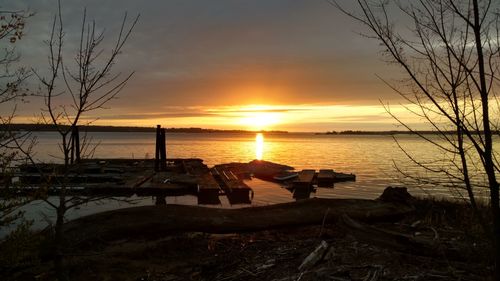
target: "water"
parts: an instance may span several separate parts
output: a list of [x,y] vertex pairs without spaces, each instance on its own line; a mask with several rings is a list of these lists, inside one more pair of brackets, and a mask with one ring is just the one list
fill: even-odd
[[[397,172],[395,166],[413,175],[425,173],[410,161],[390,135],[320,135],[300,133],[278,134],[265,134],[261,137],[254,134],[210,133],[191,134],[187,133],[167,133],[167,158],[202,158],[205,164],[212,166],[216,164],[232,162],[248,162],[254,159],[261,159],[291,166],[298,170],[305,169],[321,169],[326,168],[341,172],[356,174],[356,182],[337,183],[334,188],[318,188],[310,197],[333,198],[360,198],[373,199],[379,196],[387,185],[401,185],[401,174]],[[89,133],[93,143],[99,143],[94,152],[94,158],[129,158],[140,159],[154,157],[155,133]],[[400,135],[398,139],[401,146],[420,160],[432,162],[437,166],[445,166],[451,164],[441,160],[448,158],[434,146],[416,136]],[[256,193],[251,205],[263,205],[294,201],[290,192],[276,184],[254,179],[247,182]],[[61,154],[58,148],[59,137],[54,132],[41,132],[36,134],[38,142],[35,148],[35,158],[41,161],[61,162],[56,156]],[[104,202],[100,204],[89,204],[69,213],[67,219],[101,211],[131,206],[129,204]],[[437,197],[451,197],[449,187],[429,185],[424,189],[414,186],[408,186],[410,193],[417,195],[430,194]],[[38,221],[42,212],[51,219],[52,216],[45,205],[38,202],[25,207],[30,216]],[[167,197],[167,204],[196,204],[196,197],[192,196]],[[137,205],[149,205],[155,203],[149,198],[138,198]],[[426,174],[436,181],[443,181],[442,175]],[[231,207],[225,198],[221,197],[222,207]]]
[[[395,166],[413,175],[423,175],[424,171],[410,161],[390,135],[320,135],[301,133],[275,134],[266,134],[259,136],[252,134],[212,133],[167,133],[167,158],[201,158],[209,166],[222,163],[235,162],[248,162],[254,159],[261,159],[291,166],[298,170],[305,169],[333,169],[338,172],[353,173],[357,176],[356,182],[337,183],[334,189],[319,189],[315,195],[319,197],[354,198],[363,198],[372,199],[380,195],[384,188],[390,185],[401,185],[402,174],[397,172]],[[154,157],[155,133],[99,133],[88,133],[93,143],[99,143],[94,154],[94,158],[129,158],[140,159]],[[435,166],[451,165],[442,159],[449,159],[433,145],[415,136],[398,134],[397,138],[401,146],[420,161],[433,162]],[[37,133],[36,158],[42,161],[60,162],[56,156],[61,154],[58,148],[59,139],[56,133],[50,132]],[[450,196],[448,187],[432,186],[425,191],[408,185],[412,193],[423,194],[428,191],[435,196]],[[441,176],[430,173],[425,175],[437,181],[448,181]],[[273,194],[270,190],[266,195],[268,203],[274,203]]]

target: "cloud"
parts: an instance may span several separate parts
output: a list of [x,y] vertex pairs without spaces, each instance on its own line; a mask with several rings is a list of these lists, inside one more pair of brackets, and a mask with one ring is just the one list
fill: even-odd
[[313,110],[312,108],[271,108],[253,109],[242,108],[238,109],[225,109],[209,110],[209,112],[217,113],[217,114],[238,113],[284,113],[297,112],[301,112]]
[[124,120],[128,119],[133,120],[157,119],[170,118],[175,118],[198,117],[206,117],[215,116],[216,114],[207,113],[189,112],[183,113],[140,113],[132,114],[110,115],[105,115],[100,117],[101,120]]
[[[71,67],[77,45],[83,9],[87,8],[88,19],[95,19],[98,29],[105,31],[104,56],[113,43],[125,11],[131,16],[141,13],[141,19],[113,68],[117,73],[136,72],[117,99],[108,104],[109,109],[90,113],[102,121],[168,119],[212,118],[223,123],[222,117],[234,117],[259,111],[307,116],[306,112],[315,110],[299,105],[379,105],[379,99],[388,100],[395,99],[395,94],[376,78],[375,73],[391,78],[397,76],[393,70],[378,59],[378,44],[354,33],[359,28],[351,20],[340,13],[325,1],[293,1],[279,0],[257,1],[236,0],[204,1],[187,0],[177,1],[148,0],[138,5],[136,0],[76,0],[62,1],[64,18],[67,67]],[[47,50],[42,41],[48,38],[57,0],[18,0],[8,4],[17,9],[28,7],[37,14],[28,20],[26,28],[27,36],[17,44],[22,56],[22,63],[43,72],[47,69]],[[20,106],[19,113],[28,117],[44,105],[42,99]],[[244,109],[244,105],[267,104],[275,107],[266,109]],[[322,119],[314,114],[308,118]],[[348,116],[349,120],[354,121],[356,117]]]

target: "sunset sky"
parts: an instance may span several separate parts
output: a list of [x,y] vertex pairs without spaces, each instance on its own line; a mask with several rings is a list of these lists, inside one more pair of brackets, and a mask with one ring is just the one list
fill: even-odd
[[[273,0],[251,1],[238,0],[198,1],[183,0],[171,1],[150,0],[139,2],[134,0],[96,1],[67,1],[62,2],[66,34],[65,39],[68,58],[74,57],[73,49],[77,43],[83,8],[87,7],[89,18],[95,19],[98,27],[105,28],[106,42],[113,42],[124,12],[132,16],[140,13],[140,20],[118,61],[115,69],[124,73],[135,71],[135,75],[117,99],[109,104],[109,109],[93,112],[88,118],[100,118],[95,124],[148,126],[159,124],[168,127],[196,127],[230,129],[256,129],[300,131],[355,130],[387,130],[400,129],[382,107],[381,101],[391,104],[391,109],[411,123],[419,123],[400,108],[398,96],[379,80],[376,75],[389,79],[398,79],[399,70],[383,61],[378,43],[359,35],[364,29],[323,0],[293,1]],[[42,42],[48,38],[52,19],[56,11],[57,0],[18,0],[1,6],[5,9],[29,9],[37,14],[27,21],[26,35],[16,46],[22,56],[22,64],[31,66],[42,73],[47,67],[47,49]],[[43,100],[35,98],[28,103],[19,105],[18,121],[33,121],[43,105]]]

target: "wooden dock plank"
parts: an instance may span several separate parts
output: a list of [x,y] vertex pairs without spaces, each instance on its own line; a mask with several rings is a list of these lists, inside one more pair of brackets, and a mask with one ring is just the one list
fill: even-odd
[[310,188],[315,177],[315,170],[306,169],[304,170],[303,170],[299,173],[297,178],[293,181],[293,188]]
[[315,170],[311,170],[307,169],[306,170],[302,170],[299,174],[298,179],[295,181],[300,182],[312,182],[312,181],[314,178],[315,174]]
[[318,179],[332,179],[333,181],[334,175],[334,171],[331,169],[321,169],[318,174]]
[[219,197],[221,190],[219,185],[210,172],[206,173],[198,176],[198,204],[221,204]]
[[[20,194],[29,194],[45,186],[49,195],[57,195],[60,191],[62,186],[66,186],[67,194],[86,196],[130,196],[134,194],[141,196],[165,196],[198,195],[200,204],[220,204],[219,195],[226,195],[231,204],[250,203],[253,191],[243,180],[255,170],[245,163],[220,164],[211,169],[204,164],[202,159],[194,158],[185,159],[181,158],[169,158],[164,171],[154,172],[154,159],[98,159],[88,160],[84,159],[78,164],[72,165],[68,173],[63,174],[63,165],[42,163],[35,165],[18,165],[16,175],[19,181],[14,182],[9,179],[12,186],[10,190]],[[336,173],[330,169],[323,169],[316,174],[315,170],[309,170],[305,169],[299,173],[292,186],[296,190],[293,198],[304,198],[311,190],[313,185],[317,182],[319,186],[326,184],[333,186],[333,182],[355,180],[355,175]]]
[[333,187],[333,186],[335,175],[334,171],[331,169],[321,169],[318,174],[317,179],[317,185],[320,187]]
[[236,204],[247,204],[251,203],[251,197],[252,189],[247,185],[230,170],[226,169],[222,166],[217,166],[212,169],[212,174],[216,180],[220,182],[223,190],[231,205]]

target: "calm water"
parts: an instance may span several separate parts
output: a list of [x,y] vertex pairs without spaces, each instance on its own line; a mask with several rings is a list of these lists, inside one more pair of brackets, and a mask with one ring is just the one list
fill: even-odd
[[[422,170],[418,169],[401,150],[391,136],[353,135],[322,135],[293,133],[263,135],[263,142],[251,134],[230,134],[218,133],[208,134],[168,133],[167,138],[167,156],[183,158],[195,157],[204,159],[205,164],[211,166],[216,164],[232,162],[248,162],[256,158],[293,166],[296,170],[329,168],[339,172],[354,173],[357,177],[356,182],[337,183],[334,189],[320,189],[312,196],[321,197],[335,197],[376,198],[387,185],[401,185],[401,174],[396,171],[395,165],[412,174],[423,174]],[[90,133],[94,143],[99,143],[95,151],[94,158],[131,158],[140,159],[154,157],[155,133]],[[437,160],[447,157],[439,153],[434,146],[415,136],[401,135],[397,137],[401,145],[420,160],[429,162],[436,161],[435,165],[448,165]],[[59,140],[54,132],[37,133],[38,141],[36,157],[43,161],[59,161],[54,155],[60,155],[57,144]],[[285,200],[276,185],[268,184],[270,190],[256,192],[255,204],[276,203]],[[437,196],[447,196],[449,192],[448,188],[434,187],[426,190]],[[248,183],[257,188],[266,188],[266,183],[256,181]],[[415,195],[425,193],[419,188],[410,188]]]
[[[401,185],[401,174],[396,171],[395,165],[409,173],[422,175],[423,171],[409,161],[391,136],[318,135],[295,133],[257,136],[250,134],[226,134],[222,133],[206,134],[168,133],[167,138],[167,156],[183,158],[195,157],[204,159],[205,163],[210,166],[221,163],[236,162],[248,162],[256,158],[293,166],[296,170],[329,168],[339,172],[354,173],[357,177],[356,182],[337,183],[334,188],[318,188],[310,197],[335,198],[362,198],[373,199],[380,195],[384,188],[390,185]],[[94,154],[94,158],[131,158],[140,159],[154,157],[155,133],[90,133],[94,143],[99,143]],[[246,182],[256,193],[251,205],[263,205],[294,201],[291,192],[277,184],[254,179]],[[447,157],[438,152],[434,146],[414,136],[402,135],[398,137],[401,145],[410,153],[417,156],[419,160],[431,162],[437,166],[450,165],[439,160]],[[36,158],[42,161],[61,161],[55,156],[60,154],[57,144],[59,140],[55,133],[43,132],[37,134]],[[68,219],[106,210],[128,207],[128,203],[104,202],[100,204],[91,204],[72,211],[68,215]],[[51,218],[53,213],[44,203],[36,202],[24,208],[28,211],[28,217],[35,219],[39,225],[42,217]],[[408,186],[411,193],[415,195],[430,194],[437,197],[450,197],[449,187],[431,185],[430,188],[423,189],[413,186]],[[193,196],[167,197],[167,204],[197,204],[197,198]],[[137,205],[155,204],[151,198],[138,198]],[[222,205],[217,207],[231,207],[226,198],[221,197]]]

